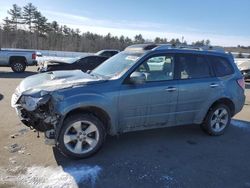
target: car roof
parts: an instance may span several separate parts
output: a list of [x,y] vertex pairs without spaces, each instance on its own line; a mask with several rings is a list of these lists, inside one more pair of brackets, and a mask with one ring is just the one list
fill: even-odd
[[179,53],[199,54],[204,55],[214,55],[227,57],[232,55],[225,52],[223,48],[218,46],[204,46],[200,47],[189,45],[182,45],[162,44],[157,44],[151,43],[153,44],[138,44],[129,46],[123,51],[132,52],[139,52],[143,53],[156,51],[154,52],[160,52]]
[[109,51],[121,52],[119,50],[115,49],[104,49],[99,51],[96,53],[100,52]]

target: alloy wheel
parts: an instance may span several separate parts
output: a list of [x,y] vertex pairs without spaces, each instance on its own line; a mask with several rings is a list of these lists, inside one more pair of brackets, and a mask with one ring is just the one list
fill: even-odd
[[63,139],[65,147],[72,152],[76,154],[83,154],[88,152],[92,150],[97,144],[99,140],[99,132],[97,126],[91,122],[87,121],[77,121],[68,127],[65,132]]

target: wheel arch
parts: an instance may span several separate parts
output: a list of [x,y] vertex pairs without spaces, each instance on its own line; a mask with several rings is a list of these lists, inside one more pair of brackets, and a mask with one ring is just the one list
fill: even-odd
[[228,98],[221,98],[217,100],[209,107],[208,111],[215,106],[221,104],[223,104],[229,107],[231,115],[231,117],[234,116],[235,112],[235,106],[232,100]]
[[203,124],[208,114],[213,107],[219,104],[223,104],[228,106],[230,110],[231,116],[232,118],[235,115],[236,111],[236,107],[232,99],[231,99],[228,97],[224,96],[219,98],[213,100],[213,101],[206,103],[206,105],[202,107],[196,115],[194,119],[193,123],[198,124]]
[[106,111],[99,107],[93,106],[89,106],[85,107],[79,107],[71,110],[64,115],[61,120],[60,126],[58,126],[56,132],[57,132],[57,136],[56,137],[57,139],[60,134],[61,128],[62,130],[63,123],[68,117],[74,114],[92,114],[98,118],[99,118],[101,122],[102,122],[107,133],[109,134],[111,130],[111,118],[109,114]]
[[27,64],[27,60],[25,56],[10,56],[9,59],[9,65],[12,65],[10,64],[16,60],[22,60],[25,64],[26,66]]

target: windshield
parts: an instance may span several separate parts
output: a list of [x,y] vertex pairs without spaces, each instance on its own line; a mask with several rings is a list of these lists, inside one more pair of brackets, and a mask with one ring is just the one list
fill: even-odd
[[138,59],[144,54],[142,53],[136,53],[122,52],[114,56],[107,60],[91,72],[91,73],[96,74],[103,76],[108,77],[112,79],[119,77],[121,77],[129,68],[133,66]]

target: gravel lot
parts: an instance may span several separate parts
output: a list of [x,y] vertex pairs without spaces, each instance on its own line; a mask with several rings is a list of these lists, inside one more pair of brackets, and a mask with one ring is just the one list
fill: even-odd
[[130,133],[125,134],[118,137],[108,137],[106,142],[102,150],[94,156],[88,159],[75,161],[68,159],[63,156],[56,150],[44,144],[43,135],[38,139],[37,134],[20,123],[14,111],[10,106],[11,95],[19,83],[24,77],[35,74],[36,67],[29,67],[26,72],[22,74],[18,74],[11,72],[10,68],[0,68],[0,179],[0,187],[118,187],[167,187],[241,187],[250,187],[250,114],[250,82],[246,86],[246,103],[242,112],[235,117],[225,135],[218,137],[211,137],[201,131],[200,127],[194,125],[161,129]]

